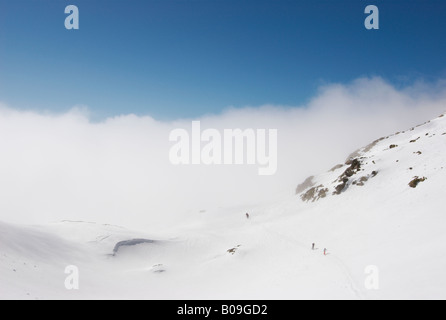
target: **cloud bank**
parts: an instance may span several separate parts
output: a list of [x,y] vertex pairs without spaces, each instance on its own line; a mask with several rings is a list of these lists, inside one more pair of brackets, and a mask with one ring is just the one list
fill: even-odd
[[[280,196],[292,194],[297,184],[310,175],[320,173],[343,161],[353,151],[380,137],[405,129],[436,117],[446,111],[446,84],[443,80],[433,85],[421,83],[398,89],[380,78],[363,78],[346,85],[334,84],[321,87],[318,94],[305,106],[285,107],[268,105],[254,108],[230,109],[221,114],[161,123],[148,116],[125,115],[107,119],[99,123],[92,123],[86,113],[75,109],[62,115],[18,111],[0,104],[0,220],[23,223],[43,223],[64,220],[94,221],[148,229],[166,227],[175,222],[184,222],[200,211],[207,209],[210,215],[214,208],[256,204],[275,200]],[[278,129],[278,170],[274,176],[258,176],[256,166],[243,165],[199,166],[173,166],[169,160],[169,151],[173,144],[168,139],[171,131],[180,127],[190,131],[192,120],[199,120],[204,129]]]

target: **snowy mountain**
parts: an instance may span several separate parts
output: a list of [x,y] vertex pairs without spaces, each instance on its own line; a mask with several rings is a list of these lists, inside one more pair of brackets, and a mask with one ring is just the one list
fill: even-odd
[[[59,299],[132,298],[155,299],[426,299],[446,299],[446,214],[443,208],[446,185],[446,117],[442,116],[420,126],[379,139],[349,156],[344,164],[337,165],[328,172],[309,178],[297,187],[296,194],[270,206],[209,210],[192,217],[189,225],[158,234],[131,231],[117,226],[67,221],[45,226],[20,226],[0,223],[0,299]],[[65,285],[70,273],[65,273],[67,266],[76,266],[79,272],[79,290],[67,290]]]

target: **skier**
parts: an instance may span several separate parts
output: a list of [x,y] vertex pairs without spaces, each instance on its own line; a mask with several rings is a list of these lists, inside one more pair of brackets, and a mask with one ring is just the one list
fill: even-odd
[[250,216],[247,212],[246,214],[246,218],[249,219],[250,217]]
[[315,248],[315,243],[313,243],[312,245],[312,249],[314,252]]
[[327,250],[328,249],[324,248],[324,256],[328,255],[327,254]]

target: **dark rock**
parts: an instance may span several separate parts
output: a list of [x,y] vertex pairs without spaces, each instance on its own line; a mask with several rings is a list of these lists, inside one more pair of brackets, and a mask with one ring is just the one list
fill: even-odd
[[343,176],[351,177],[352,176],[358,172],[361,168],[361,163],[358,159],[354,159],[351,163],[350,167],[344,172]]
[[342,183],[337,186],[336,185],[335,192],[332,194],[336,195],[339,195],[346,189],[347,185],[347,184],[349,180],[348,178],[343,178],[342,181]]
[[417,187],[419,183],[426,181],[427,179],[426,177],[420,178],[417,176],[409,183],[409,185],[411,188],[415,188]]
[[338,195],[342,193],[346,188],[351,177],[361,170],[361,166],[362,164],[360,160],[358,159],[353,159],[350,164],[350,167],[346,169],[344,173],[339,177],[337,181],[341,182],[341,184],[337,185],[334,192],[333,193],[334,195]]
[[365,176],[362,177],[358,180],[360,181],[354,181],[356,182],[352,183],[358,186],[363,186],[365,185],[365,181],[366,183],[369,179],[369,177]]
[[322,198],[324,198],[326,197],[329,190],[328,188],[324,188],[324,186],[323,185],[319,185],[319,186],[309,189],[306,193],[301,196],[302,201],[307,202],[312,201],[310,202],[314,202]]

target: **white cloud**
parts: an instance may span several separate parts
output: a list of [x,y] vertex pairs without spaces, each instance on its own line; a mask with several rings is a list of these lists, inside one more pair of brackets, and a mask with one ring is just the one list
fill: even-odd
[[192,119],[169,122],[160,122],[148,117],[129,115],[111,118],[99,123],[90,122],[85,110],[76,110],[60,115],[56,115],[17,111],[6,106],[0,106],[0,220],[30,223],[56,221],[65,219],[94,221],[140,227],[166,226],[173,221],[185,219],[191,214],[203,209],[244,204],[254,204],[275,199],[278,195],[292,194],[296,185],[309,175],[321,172],[344,160],[349,153],[375,139],[410,127],[435,117],[446,111],[446,85],[444,81],[434,85],[419,83],[413,86],[397,89],[379,78],[363,78],[346,85],[335,84],[326,86],[307,105],[294,108],[275,106],[265,106],[257,108],[231,109],[219,115],[207,116],[200,119],[203,128],[228,129],[239,128],[278,129],[279,149],[277,174],[271,177],[257,176],[257,166],[172,166],[169,161],[169,132],[176,128],[190,129]]

